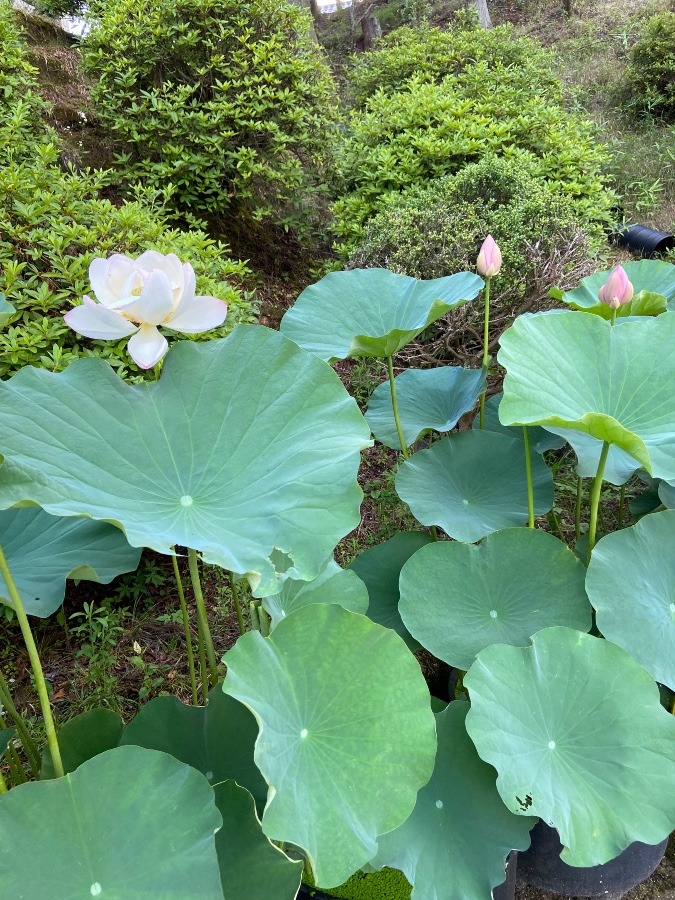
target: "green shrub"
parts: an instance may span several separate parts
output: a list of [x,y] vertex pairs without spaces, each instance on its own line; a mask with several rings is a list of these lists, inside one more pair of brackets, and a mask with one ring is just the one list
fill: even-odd
[[457,75],[478,62],[483,63],[490,69],[498,68],[507,79],[513,77],[531,93],[545,95],[551,99],[562,100],[561,85],[552,73],[552,56],[539,43],[527,38],[515,38],[511,25],[501,25],[492,29],[481,29],[475,19],[475,27],[455,27],[445,31],[427,26],[398,28],[380,42],[375,50],[353,57],[349,78],[352,100],[356,106],[362,107],[369,98],[379,91],[389,94],[400,91],[413,76],[417,76],[420,82],[438,83],[447,75]]
[[290,3],[262,0],[109,0],[102,7],[100,22],[83,43],[83,60],[87,71],[98,79],[92,93],[94,109],[115,138],[125,178],[161,191],[172,185],[171,203],[181,212],[238,222],[251,218],[299,229],[313,210],[313,195],[319,190],[336,129],[337,95],[323,54],[310,35],[308,15]]
[[675,11],[664,11],[647,19],[638,40],[631,49],[627,76],[631,91],[631,106],[644,108],[657,115],[669,118],[675,117]]
[[219,296],[231,305],[225,325],[199,339],[226,334],[237,321],[253,318],[252,300],[235,286],[247,272],[245,265],[229,260],[226,247],[209,239],[203,232],[171,230],[165,223],[165,215],[146,190],[145,198],[117,205],[101,194],[110,190],[110,173],[65,171],[59,164],[59,149],[56,136],[39,119],[45,108],[36,91],[35,70],[27,63],[24,46],[10,6],[2,0],[0,7],[0,34],[5,42],[0,63],[0,82],[6,89],[0,93],[0,147],[5,153],[5,163],[0,170],[0,290],[17,311],[0,333],[0,377],[5,377],[27,364],[59,370],[81,354],[104,357],[125,376],[137,377],[141,374],[126,353],[126,340],[116,342],[94,341],[79,337],[64,324],[62,316],[89,291],[88,268],[92,258],[118,252],[135,256],[150,248],[173,253],[194,266],[199,293]]
[[340,166],[346,186],[346,195],[335,204],[336,232],[342,242],[338,249],[347,256],[357,247],[365,223],[392,197],[437,178],[458,172],[466,165],[491,154],[523,161],[534,174],[574,199],[579,219],[596,228],[611,221],[610,211],[617,198],[608,190],[602,174],[609,153],[594,140],[594,125],[543,95],[528,92],[526,80],[497,66],[491,69],[485,62],[478,62],[436,84],[414,76],[394,98],[381,90],[369,100],[365,109],[352,115],[349,134],[341,155]]
[[3,161],[30,158],[36,133],[44,130],[40,120],[47,108],[35,89],[36,69],[29,61],[27,52],[17,25],[16,16],[8,0],[0,0],[0,45],[2,49],[0,56],[0,151]]
[[[424,188],[414,188],[389,202],[367,225],[363,239],[348,263],[348,268],[381,267],[418,278],[428,279],[442,277],[457,271],[474,270],[480,245],[489,232],[502,250],[503,264],[501,273],[493,279],[492,296],[496,313],[494,319],[499,332],[518,314],[531,308],[534,300],[538,305],[552,285],[575,284],[587,271],[589,255],[600,247],[582,230],[573,199],[558,190],[552,189],[533,173],[527,165],[515,160],[492,157],[467,166],[457,175],[435,180]],[[455,352],[468,361],[481,344],[471,341],[471,329],[480,334],[482,304],[468,304],[452,316],[453,326],[449,334]]]

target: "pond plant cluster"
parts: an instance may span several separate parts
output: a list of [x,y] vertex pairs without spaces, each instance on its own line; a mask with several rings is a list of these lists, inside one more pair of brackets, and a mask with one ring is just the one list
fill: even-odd
[[[486,398],[486,377],[494,363],[485,351],[480,369],[445,367],[394,374],[393,356],[452,309],[482,299],[488,335],[490,282],[502,265],[498,246],[487,238],[477,269],[425,282],[379,269],[333,272],[303,291],[276,331],[242,323],[226,338],[165,346],[158,326],[199,333],[223,322],[223,303],[194,295],[194,276],[175,256],[150,253],[135,261],[118,256],[91,264],[92,298],[69,314],[69,325],[94,338],[131,336],[129,349],[140,367],[157,367],[157,380],[129,385],[103,359],[80,358],[58,374],[27,366],[0,385],[0,601],[14,610],[30,656],[49,743],[43,753],[35,745],[0,678],[0,697],[8,718],[0,735],[8,762],[0,789],[0,896],[68,900],[77,897],[234,898],[292,900],[304,876],[328,891],[361,870],[399,869],[416,898],[488,898],[503,879],[509,851],[526,849],[538,818],[558,831],[568,865],[585,868],[612,860],[635,841],[658,845],[675,828],[675,554],[675,266],[644,260],[588,277],[552,311],[523,314],[502,334],[497,362],[506,371],[502,394]],[[105,581],[136,567],[142,547],[189,561],[199,639],[192,649],[188,600],[177,578],[191,673],[192,704],[165,695],[152,700],[127,724],[109,709],[92,709],[56,729],[28,616],[48,617],[62,602],[65,577]],[[373,440],[401,453],[394,485],[421,526],[364,551],[344,570],[333,559],[335,547],[360,521],[359,461]],[[200,585],[199,560],[228,571],[243,633],[219,666]],[[553,464],[565,447],[577,460],[576,543],[571,547],[537,524],[554,504]],[[354,357],[385,360],[390,378],[374,390],[364,417],[329,363]],[[602,484],[622,486],[636,473],[646,482],[637,523],[624,528],[624,490],[613,533],[602,534]],[[414,653],[422,647],[457,671],[460,687],[449,703],[432,698]],[[252,593],[250,630],[245,630],[240,588],[246,580]],[[34,778],[25,783],[19,748]],[[1,301],[0,327],[13,311]],[[473,428],[455,427],[473,413]]]

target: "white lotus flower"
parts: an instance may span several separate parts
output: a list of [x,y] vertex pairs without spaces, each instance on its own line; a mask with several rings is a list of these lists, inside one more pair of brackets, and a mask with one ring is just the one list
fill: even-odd
[[132,335],[127,348],[135,363],[142,369],[150,369],[160,361],[167,351],[168,343],[157,327],[161,326],[187,334],[201,333],[221,325],[226,318],[227,304],[215,297],[195,296],[195,275],[191,264],[183,264],[175,254],[163,255],[156,251],[146,251],[136,260],[117,253],[108,259],[98,258],[93,260],[89,269],[90,284],[98,302],[85,295],[82,303],[63,316],[69,327],[83,336],[96,339],[113,340]]

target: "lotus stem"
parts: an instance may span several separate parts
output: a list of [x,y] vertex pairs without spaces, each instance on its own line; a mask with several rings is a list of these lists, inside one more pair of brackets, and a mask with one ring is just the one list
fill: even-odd
[[239,593],[236,583],[234,573],[230,571],[230,583],[234,606],[235,608],[240,635],[245,634],[245,627],[239,594]]
[[620,489],[620,493],[618,514],[618,518],[617,523],[619,529],[623,527],[624,518],[625,502],[625,495],[626,487],[624,483]]
[[183,586],[178,565],[176,553],[174,548],[172,555],[173,568],[180,604],[183,622],[185,638],[190,681],[192,700],[194,706],[198,706],[198,696],[194,663],[194,657],[187,604],[186,604]]
[[431,525],[430,528],[430,533],[434,542],[439,540],[437,528],[435,525]]
[[611,320],[611,324],[613,327],[616,323],[617,314],[618,308],[614,308],[612,309]]
[[260,631],[260,621],[258,615],[258,608],[255,601],[251,601],[249,605],[249,612],[251,623],[252,630]]
[[[490,310],[490,287],[491,279],[487,278],[485,282],[484,297],[484,325],[483,348],[482,367],[485,371],[485,375],[487,379],[487,373],[489,361],[489,332]],[[484,428],[484,411],[486,391],[483,391],[480,398],[479,426],[481,430]]]
[[4,552],[0,545],[0,572],[7,586],[12,606],[16,615],[29,656],[37,690],[50,752],[56,777],[64,776],[64,770],[60,752],[45,679],[39,656],[24,607],[17,589],[10,572]]
[[593,483],[590,501],[590,514],[588,538],[588,547],[586,561],[587,566],[590,563],[592,551],[595,544],[597,527],[598,511],[605,467],[610,445],[609,441],[604,441],[601,452],[596,474]]
[[258,608],[258,615],[260,626],[260,632],[263,637],[268,637],[271,629],[271,619],[267,612],[264,608],[261,603]]
[[404,436],[400,419],[395,382],[393,368],[393,361],[392,356],[386,356],[387,363],[393,413],[397,432],[403,456],[406,460],[409,459],[409,455]]
[[214,644],[209,627],[206,608],[203,596],[198,567],[197,552],[189,547],[188,552],[189,567],[197,609],[198,618],[201,622],[202,636],[204,640],[207,654],[210,674],[211,686],[216,686],[218,682],[218,675]]
[[6,750],[6,755],[13,783],[15,785],[23,784],[27,782],[27,777],[18,755],[14,746],[10,744]]
[[18,733],[32,773],[35,778],[39,778],[41,763],[40,755],[38,749],[29,732],[26,724],[24,720],[17,710],[12,700],[7,683],[0,671],[0,702],[6,711]]
[[581,532],[580,528],[581,522],[581,514],[583,491],[583,480],[580,475],[577,478],[576,498],[575,509],[575,542],[579,540]]
[[200,671],[200,682],[203,704],[206,705],[208,697],[208,691],[209,685],[208,672],[206,659],[205,642],[202,619],[199,615],[197,619],[198,631],[198,655]]
[[527,485],[528,519],[528,528],[535,528],[534,505],[534,495],[532,473],[532,466],[528,427],[523,425],[523,432],[525,452],[525,461]]
[[0,772],[0,795],[7,793],[8,789],[7,788],[6,782],[3,774],[1,770]]

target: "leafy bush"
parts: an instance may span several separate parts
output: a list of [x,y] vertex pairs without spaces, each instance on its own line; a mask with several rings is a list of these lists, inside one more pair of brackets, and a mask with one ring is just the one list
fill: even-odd
[[473,64],[457,75],[447,76],[437,85],[415,75],[396,96],[395,101],[384,91],[377,92],[364,108],[352,114],[349,136],[341,153],[341,169],[348,192],[335,204],[336,232],[343,242],[339,248],[346,257],[357,247],[365,222],[377,213],[389,199],[413,187],[425,185],[434,178],[457,173],[466,165],[490,154],[523,161],[534,174],[573,198],[579,218],[598,228],[611,220],[610,210],[616,199],[601,174],[609,153],[594,140],[594,127],[589,121],[570,113],[551,98],[528,91],[526,74],[489,67],[485,61]]
[[647,19],[638,40],[631,49],[627,76],[631,87],[632,105],[638,105],[662,116],[671,118],[675,116],[675,11],[664,11]]
[[218,295],[231,305],[223,334],[239,320],[252,317],[251,299],[227,282],[229,278],[238,281],[246,272],[245,265],[229,260],[226,247],[210,240],[200,231],[181,232],[167,228],[162,211],[142,199],[117,205],[100,194],[110,182],[108,173],[64,171],[59,164],[59,151],[54,135],[41,124],[40,115],[45,108],[35,89],[35,71],[29,64],[12,11],[6,3],[0,9],[0,31],[5,45],[0,68],[0,82],[6,89],[0,93],[0,145],[7,161],[0,171],[0,290],[15,307],[17,312],[0,332],[0,377],[5,377],[28,363],[58,370],[80,355],[96,355],[105,358],[123,374],[139,373],[126,354],[125,342],[93,342],[79,337],[63,323],[62,315],[89,290],[88,269],[91,259],[119,252],[134,256],[149,248],[176,253],[195,267],[199,293]]
[[[501,250],[505,261],[500,274],[494,278],[492,295],[498,313],[493,322],[501,332],[507,320],[532,307],[533,301],[540,301],[554,283],[572,284],[589,271],[588,252],[597,248],[581,226],[573,199],[559,190],[555,190],[533,174],[531,168],[520,161],[491,157],[465,167],[458,175],[437,179],[425,187],[412,189],[389,202],[368,224],[361,242],[349,261],[348,268],[379,267],[418,278],[433,279],[458,271],[475,269],[477,254],[485,235],[492,234]],[[479,304],[469,304],[452,314],[453,328],[442,333],[446,351],[449,339],[455,353],[468,360],[475,356],[471,328],[480,331],[482,309]]]
[[514,37],[512,25],[501,25],[492,29],[481,29],[474,18],[474,27],[470,27],[471,19],[464,18],[463,26],[445,30],[425,25],[415,28],[406,26],[397,29],[381,41],[373,51],[353,57],[349,78],[353,103],[361,108],[371,96],[381,90],[387,95],[401,90],[414,75],[422,82],[438,83],[446,76],[459,74],[476,63],[483,63],[490,69],[497,68],[508,78],[514,77],[530,92],[561,100],[561,85],[552,73],[551,54],[531,39]]
[[319,189],[335,123],[336,95],[330,72],[317,44],[311,39],[307,14],[286,2],[271,4],[265,0],[139,0],[112,0],[103,6],[100,22],[83,44],[83,60],[87,71],[98,79],[91,96],[99,117],[114,135],[125,177],[161,191],[172,185],[171,201],[181,213],[240,219],[250,218],[299,227],[312,209],[312,194]]
[[0,59],[0,150],[4,160],[29,158],[36,131],[43,130],[40,117],[46,112],[46,105],[34,89],[37,70],[30,62],[16,22],[16,16],[8,0],[0,0],[0,44],[2,48]]

